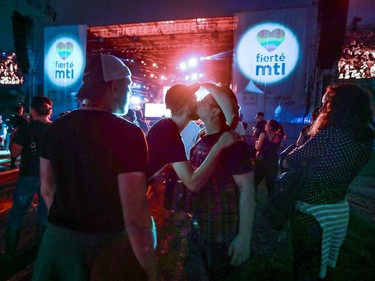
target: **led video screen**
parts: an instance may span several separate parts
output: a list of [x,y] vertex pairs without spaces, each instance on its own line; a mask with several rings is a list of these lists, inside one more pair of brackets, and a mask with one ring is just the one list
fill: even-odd
[[15,52],[0,52],[0,85],[22,85],[23,83],[23,77],[22,72],[18,67],[17,63],[16,54]]
[[358,79],[375,78],[375,31],[356,31],[354,32],[347,32],[344,43],[341,57],[338,63],[338,67],[339,79]]

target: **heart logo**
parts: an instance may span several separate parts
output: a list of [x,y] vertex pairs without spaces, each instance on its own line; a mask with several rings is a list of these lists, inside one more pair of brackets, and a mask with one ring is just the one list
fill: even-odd
[[256,37],[261,46],[265,48],[268,52],[272,52],[273,51],[282,44],[282,43],[285,39],[285,32],[281,29],[276,29],[271,32],[268,30],[262,30],[258,32],[257,37]]
[[56,50],[60,57],[64,60],[66,60],[70,55],[73,51],[73,44],[70,42],[65,43],[59,42],[56,47]]

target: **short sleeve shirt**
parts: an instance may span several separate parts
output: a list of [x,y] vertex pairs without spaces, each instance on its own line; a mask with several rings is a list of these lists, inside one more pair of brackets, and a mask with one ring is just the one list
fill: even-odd
[[[41,147],[46,134],[47,130],[50,125],[49,123],[45,123],[38,121],[33,121],[29,123],[27,122],[22,123],[18,128],[13,139],[13,142],[21,146],[22,146],[21,158],[20,169],[20,175],[25,176],[39,176],[39,160],[41,151]],[[35,145],[34,149],[31,149],[31,145],[32,141]],[[31,165],[37,165],[37,167],[31,167]],[[37,164],[34,164],[36,160]]]
[[147,172],[147,148],[144,133],[139,127],[109,112],[88,110],[76,110],[54,121],[48,130],[42,152],[42,157],[50,160],[55,177],[57,187],[49,215],[49,221],[55,224],[69,229],[91,234],[117,233],[125,229],[118,187],[118,175],[123,173],[136,172]]
[[148,175],[151,176],[161,169],[165,164],[186,161],[187,161],[184,144],[177,126],[172,119],[168,118],[162,118],[152,126],[147,135],[147,140],[149,152],[149,170]]
[[[191,204],[191,209],[193,213],[193,217],[197,220],[200,226],[202,238],[210,241],[219,243],[231,241],[238,234],[239,216],[239,188],[234,180],[233,175],[245,174],[253,171],[250,151],[245,142],[239,142],[230,147],[223,153],[215,171],[206,184],[201,188],[199,192],[190,194]],[[214,145],[218,140],[223,132],[220,132],[215,134],[203,136],[192,149],[190,161],[196,170],[204,161]]]

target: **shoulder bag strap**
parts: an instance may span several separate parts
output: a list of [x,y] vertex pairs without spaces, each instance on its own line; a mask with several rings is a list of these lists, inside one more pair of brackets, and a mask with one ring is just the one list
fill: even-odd
[[[260,151],[260,153],[263,153],[269,148],[276,136],[276,132],[275,134],[269,143],[265,148]],[[265,133],[268,141],[269,141],[269,138],[267,133]]]

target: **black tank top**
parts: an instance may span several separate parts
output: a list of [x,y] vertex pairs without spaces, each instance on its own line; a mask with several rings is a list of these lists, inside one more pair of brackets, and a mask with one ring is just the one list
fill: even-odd
[[[278,158],[279,152],[278,154],[278,149],[280,145],[281,141],[277,142],[278,143],[273,143],[271,139],[270,141],[268,134],[266,132],[265,135],[265,139],[263,149],[263,158],[265,161],[273,159]],[[277,136],[276,134],[274,138]]]

